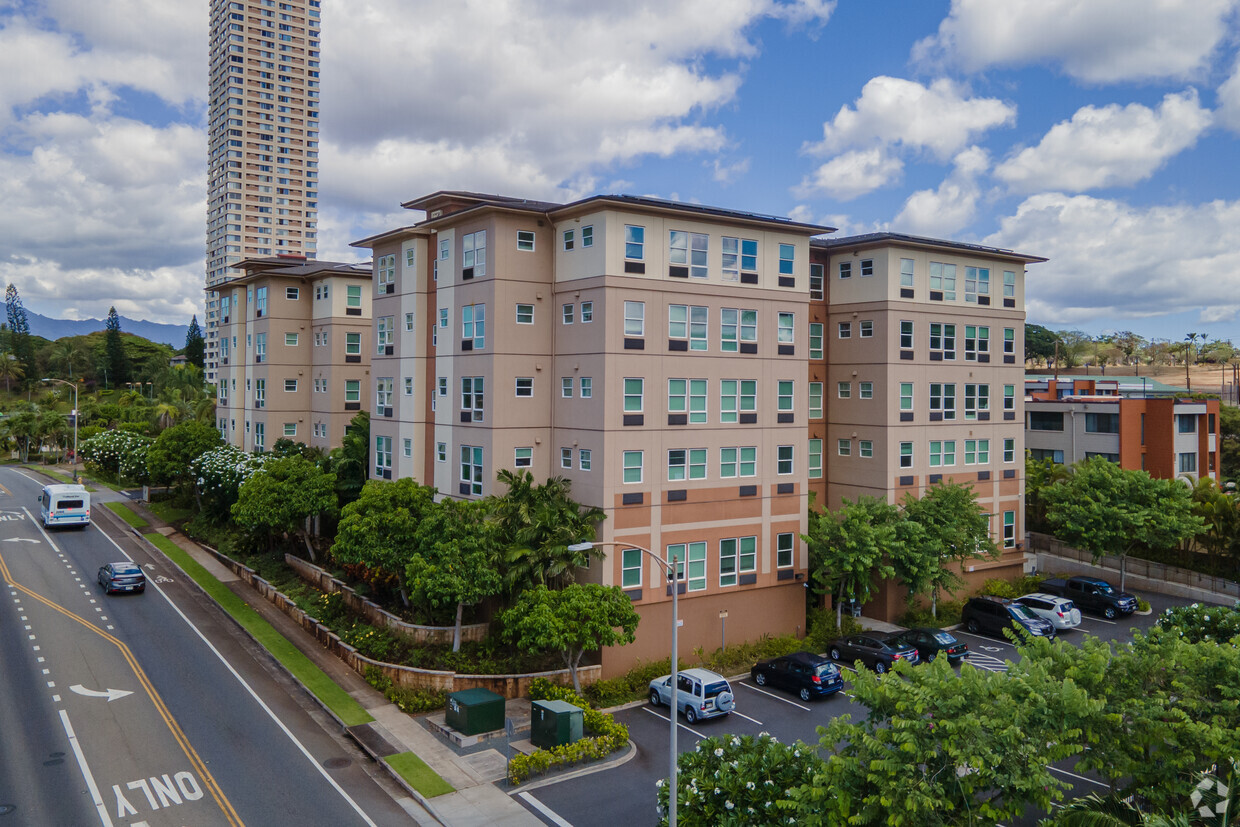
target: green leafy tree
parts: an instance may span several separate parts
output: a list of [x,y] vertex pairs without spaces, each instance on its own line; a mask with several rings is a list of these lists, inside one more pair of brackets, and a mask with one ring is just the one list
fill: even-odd
[[195,313],[187,332],[184,349],[187,362],[200,370],[204,370],[205,350],[205,341]]
[[1120,331],[1110,336],[1110,340],[1123,356],[1122,365],[1139,364],[1137,356],[1148,342],[1145,338],[1131,331]]
[[239,526],[254,534],[267,536],[269,543],[277,532],[292,535],[304,544],[311,559],[315,558],[309,527],[311,518],[318,515],[334,515],[337,510],[334,476],[302,457],[271,458],[259,471],[251,476],[240,486],[238,499],[231,509],[232,516]]
[[573,582],[576,569],[589,566],[592,556],[602,556],[595,550],[573,552],[568,546],[596,538],[596,525],[606,516],[600,508],[583,506],[571,499],[571,483],[563,477],[551,477],[542,485],[535,485],[531,472],[503,469],[496,474],[498,482],[507,487],[504,495],[490,497],[492,519],[497,522],[500,542],[505,548],[505,588],[511,596],[532,585],[541,584],[556,588]]
[[487,520],[487,504],[483,501],[462,501],[446,499],[425,513],[415,532],[416,550],[406,567],[406,583],[413,599],[436,614],[449,607],[455,607],[455,627],[453,651],[459,651],[464,609],[498,593],[503,585],[496,564],[501,548],[494,525]]
[[571,674],[574,690],[581,691],[578,675],[579,664],[584,652],[633,642],[640,617],[628,597],[619,586],[608,587],[593,583],[581,584],[573,583],[556,592],[542,585],[524,591],[515,606],[503,614],[504,637],[523,650],[531,652],[559,652]]
[[156,439],[147,453],[148,471],[154,483],[174,485],[187,493],[194,486],[197,476],[193,462],[206,453],[220,446],[221,440],[219,431],[214,426],[192,421],[166,428]]
[[0,378],[4,379],[6,392],[11,391],[12,384],[16,382],[20,383],[25,375],[24,367],[16,355],[7,351],[0,351]]
[[1195,545],[1206,550],[1210,571],[1215,573],[1218,558],[1230,549],[1240,534],[1240,510],[1235,496],[1225,491],[1210,477],[1201,476],[1194,485],[1191,494],[1193,515],[1203,522],[1206,529],[1195,538]]
[[346,429],[341,446],[332,450],[327,461],[326,465],[335,476],[338,501],[340,508],[358,498],[368,478],[369,458],[370,424],[368,411],[361,411],[353,417]]
[[67,436],[72,433],[67,417],[58,411],[48,409],[40,412],[37,427],[37,433],[41,443],[49,445],[54,449],[54,461],[58,462]]
[[1219,418],[1221,465],[1221,478],[1235,482],[1240,476],[1240,408],[1224,404],[1219,408]]
[[1033,459],[1031,454],[1026,452],[1025,464],[1026,476],[1026,522],[1030,528],[1041,530],[1046,528],[1047,505],[1044,499],[1044,493],[1050,487],[1069,478],[1071,474],[1070,468],[1049,458],[1038,460]]
[[1056,343],[1058,338],[1055,333],[1042,326],[1034,324],[1025,324],[1025,357],[1032,361],[1047,364],[1054,358],[1056,351]]
[[195,480],[195,492],[199,507],[204,515],[213,520],[224,520],[230,516],[231,508],[238,498],[240,486],[270,459],[272,455],[264,453],[258,454],[248,453],[235,446],[224,444],[202,454],[191,462]]
[[37,410],[27,409],[11,413],[5,420],[6,428],[9,434],[18,444],[22,462],[28,462],[31,442],[37,440],[39,433],[39,416]]
[[1063,366],[1069,368],[1076,367],[1081,361],[1085,354],[1089,353],[1092,347],[1093,341],[1089,335],[1079,330],[1062,330],[1055,333],[1059,341],[1059,359]]
[[106,322],[106,334],[104,355],[108,378],[112,387],[118,387],[129,381],[129,360],[126,355],[122,340],[120,320],[115,307],[110,307]]
[[82,366],[86,361],[86,352],[82,344],[82,340],[77,337],[63,337],[55,342],[49,349],[48,356],[49,364],[63,370],[63,374],[70,380],[74,380],[74,365]]
[[1176,606],[1165,610],[1150,633],[1151,639],[1163,635],[1178,637],[1191,643],[1211,642],[1215,644],[1225,644],[1240,645],[1236,637],[1240,635],[1240,604],[1230,607],[1194,603],[1187,606]]
[[846,597],[867,603],[876,586],[876,580],[893,576],[894,570],[887,557],[898,541],[897,525],[902,520],[898,509],[877,498],[862,496],[854,502],[844,499],[842,506],[835,514],[809,508],[808,534],[803,537],[809,548],[811,585],[820,593],[832,594],[837,612],[837,626],[842,622],[842,606]]
[[1106,555],[1117,555],[1120,560],[1120,590],[1125,588],[1126,556],[1139,546],[1157,550],[1170,549],[1202,532],[1206,525],[1193,514],[1189,488],[1177,480],[1155,479],[1145,471],[1126,469],[1101,457],[1095,457],[1075,464],[1070,478],[1043,491],[1043,498],[1047,505],[1047,521],[1059,539],[1092,553],[1095,563]]
[[122,476],[122,470],[125,466],[134,468],[145,465],[145,455],[152,440],[148,437],[126,430],[107,430],[80,443],[80,452],[84,461],[105,474],[117,480]]
[[366,483],[357,499],[344,507],[331,554],[339,564],[363,565],[368,569],[372,580],[380,580],[385,575],[396,578],[403,603],[410,605],[405,580],[407,569],[418,542],[417,529],[423,518],[438,507],[435,501],[436,489],[421,485],[411,478],[403,478],[395,481],[372,480]]
[[903,503],[903,518],[921,528],[915,536],[920,546],[908,545],[909,553],[920,557],[928,574],[924,581],[931,591],[932,612],[937,618],[937,602],[941,592],[955,590],[963,582],[960,573],[963,562],[983,558],[997,558],[1000,553],[991,535],[989,515],[979,505],[973,487],[949,482],[930,485],[920,498],[907,494]]

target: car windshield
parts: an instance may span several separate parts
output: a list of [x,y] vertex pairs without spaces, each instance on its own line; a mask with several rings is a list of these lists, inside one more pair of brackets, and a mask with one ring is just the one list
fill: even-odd
[[1038,619],[1037,614],[1027,607],[1020,604],[1011,604],[1009,607],[1014,617],[1030,620],[1034,620]]
[[721,681],[713,683],[707,685],[705,689],[705,697],[709,698],[714,697],[729,689],[728,683]]
[[936,632],[934,635],[934,639],[939,643],[943,645],[954,645],[957,641],[951,634],[944,632]]

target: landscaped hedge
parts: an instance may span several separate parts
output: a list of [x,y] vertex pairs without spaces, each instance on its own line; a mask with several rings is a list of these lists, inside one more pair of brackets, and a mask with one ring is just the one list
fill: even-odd
[[570,765],[583,761],[601,759],[622,748],[628,743],[628,729],[610,715],[590,707],[589,703],[570,688],[560,686],[542,678],[536,678],[531,684],[529,693],[531,700],[563,700],[583,709],[583,729],[591,735],[573,743],[558,746],[550,750],[539,749],[528,755],[521,754],[513,757],[509,764],[509,780],[514,786],[524,782],[533,774],[544,773],[553,766]]

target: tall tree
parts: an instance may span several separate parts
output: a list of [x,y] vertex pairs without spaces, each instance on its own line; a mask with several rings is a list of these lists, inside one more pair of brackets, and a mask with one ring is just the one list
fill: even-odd
[[1036,363],[1040,360],[1043,364],[1047,364],[1055,357],[1057,336],[1050,330],[1042,326],[1034,324],[1025,324],[1025,354],[1027,359]]
[[185,342],[185,355],[188,363],[204,370],[205,341],[195,314],[188,329]]
[[1069,368],[1077,366],[1084,355],[1091,349],[1093,340],[1088,334],[1078,330],[1060,330],[1056,335],[1060,343],[1059,350],[1059,359],[1064,367]]
[[147,457],[148,472],[155,483],[172,484],[187,492],[192,489],[197,478],[194,463],[202,455],[218,447],[221,442],[219,431],[211,425],[194,421],[166,427],[149,449]]
[[105,355],[105,362],[107,369],[108,381],[112,387],[119,387],[129,380],[129,365],[121,335],[121,327],[119,317],[114,306],[110,307],[106,322]]
[[15,284],[10,283],[6,289],[5,300],[8,331],[9,347],[28,375],[35,374],[34,345],[31,339],[27,315]]
[[422,519],[437,507],[434,499],[436,492],[433,487],[421,485],[411,478],[403,478],[395,481],[373,480],[367,482],[356,500],[344,506],[331,554],[339,565],[360,564],[367,568],[370,581],[380,581],[386,577],[395,578],[403,602],[408,605],[408,592],[405,581],[407,567],[417,546],[417,528]]
[[1169,549],[1205,530],[1204,521],[1193,515],[1190,490],[1179,480],[1153,478],[1145,471],[1126,469],[1102,457],[1094,457],[1075,464],[1071,478],[1043,490],[1042,498],[1047,506],[1047,521],[1059,539],[1092,553],[1095,562],[1105,555],[1117,555],[1120,560],[1120,590],[1125,588],[1126,556],[1135,548],[1143,546],[1155,550]]
[[937,616],[937,598],[941,592],[954,590],[962,581],[960,570],[964,561],[984,557],[997,557],[1000,553],[990,533],[990,517],[977,502],[976,493],[972,487],[954,483],[939,483],[928,487],[920,499],[906,494],[903,506],[904,518],[920,527],[919,537],[923,543],[920,554],[929,572],[926,581],[931,590],[933,615]]
[[238,501],[230,509],[234,520],[245,529],[273,538],[274,533],[281,532],[291,535],[303,542],[311,559],[315,558],[309,527],[311,518],[319,514],[334,515],[337,509],[334,475],[321,470],[317,465],[299,456],[272,459],[240,485]]
[[0,378],[4,379],[6,391],[11,390],[11,383],[15,381],[20,381],[25,375],[24,367],[16,355],[7,351],[0,351]]
[[850,598],[862,603],[867,602],[876,586],[876,579],[891,577],[895,571],[886,557],[899,541],[897,526],[901,519],[898,509],[878,498],[862,496],[854,502],[844,499],[842,506],[836,513],[829,513],[810,507],[808,533],[804,538],[809,548],[811,584],[821,593],[831,593],[837,612],[837,626],[842,620],[842,607],[845,599]]

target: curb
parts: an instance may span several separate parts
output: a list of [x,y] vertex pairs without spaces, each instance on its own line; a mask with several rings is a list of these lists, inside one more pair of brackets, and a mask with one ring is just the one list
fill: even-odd
[[[449,827],[448,824],[425,796],[415,789],[387,762],[352,732],[349,728],[345,727],[342,732],[351,740],[378,765],[382,767],[396,783],[413,797],[434,820],[438,824]],[[322,706],[317,697],[307,691],[321,707]]]
[[539,781],[523,784],[505,792],[508,796],[512,796],[583,776],[615,768],[624,764],[636,757],[638,750],[635,743],[629,738],[627,751],[616,758],[568,771],[553,778],[544,778]]

